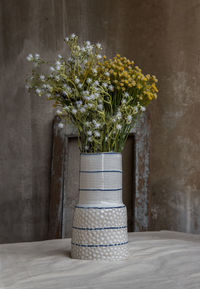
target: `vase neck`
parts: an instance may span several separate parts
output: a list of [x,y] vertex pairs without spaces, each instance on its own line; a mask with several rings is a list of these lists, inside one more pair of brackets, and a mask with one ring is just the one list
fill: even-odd
[[99,204],[103,206],[118,205],[122,204],[122,157],[120,153],[99,153],[97,154],[81,154],[80,173],[80,188],[79,205],[86,205],[90,206]]

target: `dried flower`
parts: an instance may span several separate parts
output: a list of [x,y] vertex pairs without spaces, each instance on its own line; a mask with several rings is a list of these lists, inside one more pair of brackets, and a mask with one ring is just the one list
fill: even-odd
[[[29,91],[33,91],[40,96],[46,96],[49,100],[53,101],[53,106],[58,108],[56,113],[61,117],[76,125],[79,137],[80,150],[87,152],[97,152],[108,151],[121,152],[124,146],[124,142],[128,135],[132,127],[136,122],[140,114],[146,110],[146,107],[152,100],[157,98],[158,89],[156,85],[157,81],[156,77],[148,74],[144,75],[139,67],[135,66],[134,62],[118,54],[114,57],[107,60],[105,55],[103,58],[99,51],[102,48],[100,43],[92,44],[88,40],[82,44],[78,42],[78,38],[74,33],[70,36],[65,38],[65,44],[69,46],[70,54],[66,58],[59,54],[55,57],[54,65],[49,66],[49,73],[46,73],[46,68],[42,74],[42,65],[49,65],[37,53],[28,55],[27,60],[33,63],[33,69],[32,73],[27,81],[26,86]],[[58,125],[59,129],[64,126],[62,120]]]
[[63,123],[59,123],[58,126],[59,128],[63,128],[64,126],[64,124]]

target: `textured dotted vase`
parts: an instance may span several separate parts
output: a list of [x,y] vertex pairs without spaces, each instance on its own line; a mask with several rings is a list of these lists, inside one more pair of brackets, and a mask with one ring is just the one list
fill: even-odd
[[80,175],[80,191],[79,202],[75,208],[72,232],[71,254],[72,258],[79,259],[96,259],[119,260],[127,259],[128,253],[127,217],[126,207],[122,202],[122,155],[119,153],[89,153],[87,154],[81,154]]

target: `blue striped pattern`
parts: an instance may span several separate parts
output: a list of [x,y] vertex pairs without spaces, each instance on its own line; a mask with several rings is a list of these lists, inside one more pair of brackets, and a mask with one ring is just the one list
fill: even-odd
[[122,173],[122,171],[120,170],[106,170],[100,171],[101,170],[97,171],[80,171],[80,173]]
[[112,227],[97,228],[82,228],[73,226],[72,228],[78,230],[86,230],[84,231],[90,230],[88,231],[92,230],[90,231],[95,230],[93,231],[100,230],[107,230],[120,229],[124,229],[128,227],[126,226]]
[[122,188],[112,189],[102,189],[88,188],[80,188],[79,191],[118,191],[122,190]]
[[86,245],[84,244],[79,244],[71,242],[73,243],[71,244],[76,246],[83,247],[106,247],[119,246],[128,244],[128,240],[127,242],[112,244],[102,244],[98,245],[94,244],[93,246],[93,244],[89,245],[91,244]]
[[121,153],[115,152],[104,152],[102,153],[82,153],[80,154],[85,156],[90,155],[98,155],[111,154],[120,154],[121,156]]
[[109,207],[87,207],[79,206],[75,206],[75,208],[88,209],[112,209],[125,208],[125,205],[121,205],[123,206]]

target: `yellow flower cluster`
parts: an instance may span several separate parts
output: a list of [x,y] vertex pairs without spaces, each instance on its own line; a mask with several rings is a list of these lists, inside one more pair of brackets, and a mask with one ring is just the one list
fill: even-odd
[[155,84],[157,80],[155,76],[150,76],[149,74],[145,75],[141,72],[141,70],[138,66],[134,66],[134,61],[130,61],[125,57],[121,57],[118,53],[114,58],[107,60],[105,56],[103,62],[98,62],[97,70],[100,78],[105,81],[109,83],[114,87],[114,91],[123,92],[125,91],[130,92],[136,92],[140,100],[146,97],[149,101],[155,98],[157,98],[157,94],[158,90]]

